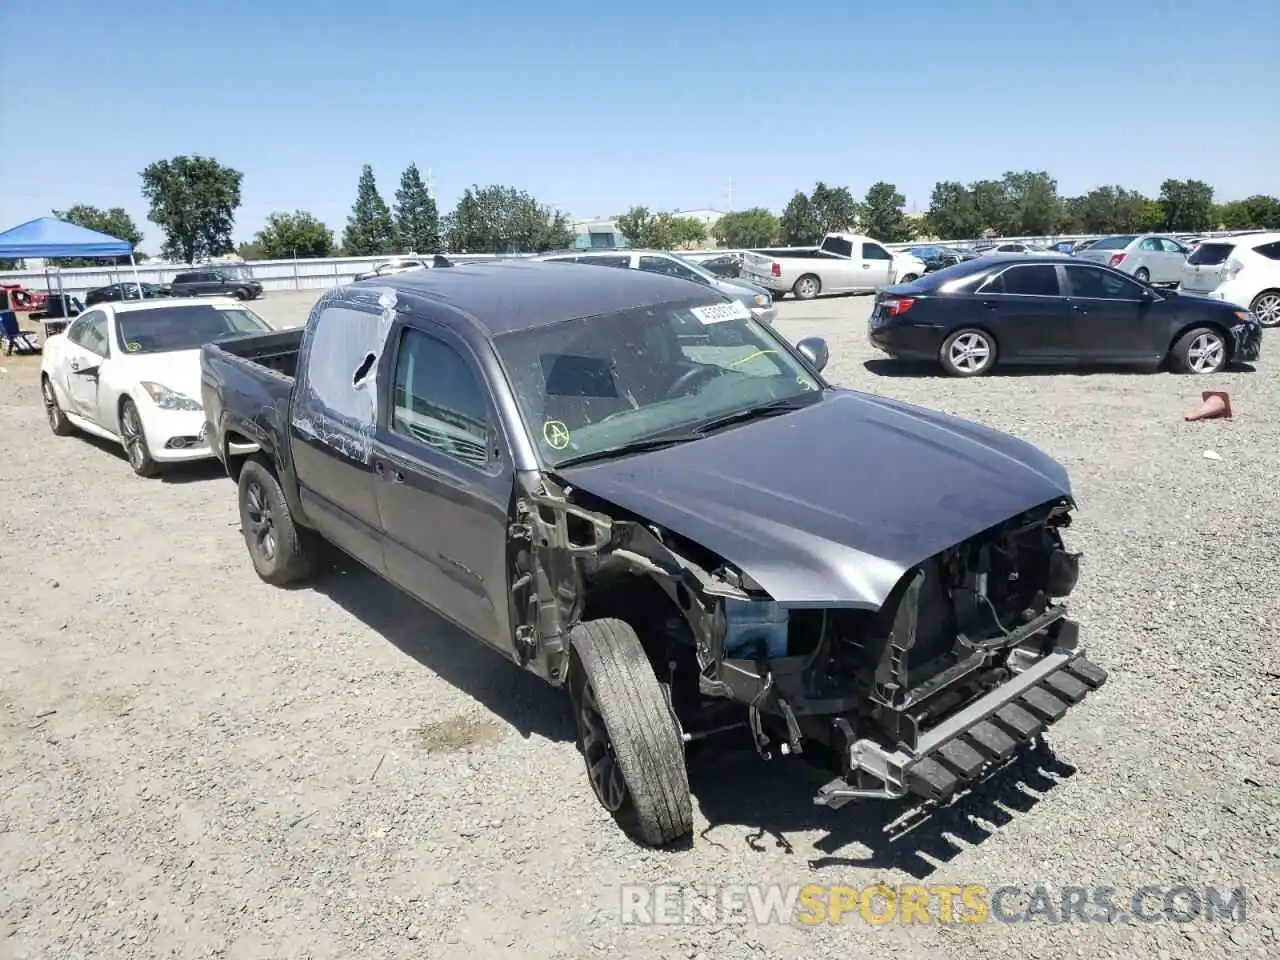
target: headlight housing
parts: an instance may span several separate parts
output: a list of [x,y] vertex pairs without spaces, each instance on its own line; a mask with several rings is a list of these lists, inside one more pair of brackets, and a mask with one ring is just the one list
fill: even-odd
[[141,380],[140,384],[158,408],[165,410],[178,411],[201,411],[203,408],[201,403],[189,397],[162,384]]
[[757,294],[754,298],[754,303],[757,308],[766,308],[770,306],[771,300],[767,295],[761,294]]

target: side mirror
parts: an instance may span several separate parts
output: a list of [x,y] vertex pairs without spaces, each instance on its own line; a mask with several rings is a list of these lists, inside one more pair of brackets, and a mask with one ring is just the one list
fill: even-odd
[[818,372],[822,372],[829,361],[829,348],[827,342],[822,337],[809,337],[799,341],[796,346],[797,350]]

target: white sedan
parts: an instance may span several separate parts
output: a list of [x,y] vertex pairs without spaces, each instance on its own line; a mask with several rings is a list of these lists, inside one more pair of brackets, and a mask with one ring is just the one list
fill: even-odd
[[[75,318],[63,333],[49,337],[44,344],[41,368],[41,389],[49,423],[54,434],[65,437],[76,430],[121,443],[132,468],[140,476],[155,476],[166,463],[204,459],[214,455],[206,439],[205,416],[201,402],[200,346],[215,339],[234,334],[271,331],[273,327],[246,306],[228,298],[171,298],[98,304]],[[233,445],[232,454],[253,453],[255,447]]]

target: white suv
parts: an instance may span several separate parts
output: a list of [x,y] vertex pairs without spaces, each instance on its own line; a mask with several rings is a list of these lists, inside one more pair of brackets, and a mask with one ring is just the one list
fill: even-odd
[[1280,327],[1280,232],[1258,232],[1234,236],[1205,239],[1199,243],[1188,257],[1178,290],[1231,302],[1252,311],[1264,327]]

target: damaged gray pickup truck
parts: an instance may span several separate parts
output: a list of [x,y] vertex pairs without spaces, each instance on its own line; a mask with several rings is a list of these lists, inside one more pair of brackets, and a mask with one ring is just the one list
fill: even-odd
[[945,800],[1017,753],[1107,679],[1083,654],[1062,600],[1077,582],[1078,560],[1060,537],[1074,506],[1065,469],[1032,446],[970,422],[826,383],[827,345],[815,337],[791,345],[726,296],[683,280],[637,271],[596,270],[563,263],[494,262],[366,280],[324,294],[303,329],[225,339],[202,348],[203,398],[213,447],[238,483],[243,534],[255,569],[270,584],[298,582],[312,572],[323,540],[336,546],[470,634],[569,694],[591,786],[604,806],[637,840],[659,846],[693,830],[685,744],[735,727],[751,733],[762,756],[797,755],[831,772],[814,802],[835,808],[861,797]]

